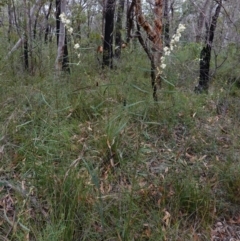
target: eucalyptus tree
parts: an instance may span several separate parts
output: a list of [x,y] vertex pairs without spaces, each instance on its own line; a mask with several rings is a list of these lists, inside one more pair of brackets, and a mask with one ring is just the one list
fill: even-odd
[[165,46],[170,47],[170,22],[169,15],[170,11],[169,4],[169,0],[164,0],[164,5],[163,20],[163,24],[164,38]]
[[14,20],[14,9],[13,4],[11,0],[9,0],[7,1],[8,17],[8,42],[12,41],[11,40],[11,35],[13,30]]
[[121,52],[122,42],[123,44],[122,36],[121,31],[122,33],[122,22],[123,18],[124,6],[125,0],[119,0],[117,12],[116,27],[115,45],[115,56],[116,58],[120,58]]
[[[66,15],[66,0],[56,0],[56,25],[57,45],[57,55],[55,63],[55,67],[57,71],[61,71],[63,70],[69,72],[70,72],[69,61],[68,57],[67,38],[67,33],[65,25],[63,20]],[[59,17],[62,15],[62,18]]]
[[28,19],[29,6],[29,2],[28,4],[26,0],[23,1],[24,5],[24,10],[25,8],[24,15],[24,30],[25,28],[24,35],[24,42],[23,46],[24,54],[24,66],[27,71],[29,68],[29,53],[33,53],[31,51],[31,49],[29,49],[29,41],[31,45],[31,23],[29,17]]
[[44,42],[47,43],[49,39],[49,35],[51,28],[50,24],[49,23],[49,18],[51,13],[53,0],[50,0],[49,5],[49,6],[47,5],[48,8],[46,12],[45,7],[44,5],[43,10],[45,18],[45,23],[44,38]]
[[104,35],[103,54],[103,67],[106,66],[113,68],[113,39],[114,21],[115,4],[115,0],[107,0],[105,16],[105,28]]
[[215,1],[217,6],[216,6],[214,15],[213,15],[209,26],[207,26],[204,45],[201,51],[200,56],[200,63],[199,78],[199,82],[197,86],[195,88],[195,92],[197,93],[208,92],[209,83],[210,75],[209,77],[210,66],[211,56],[212,46],[216,29],[217,23],[222,6],[222,0]]
[[[133,21],[132,16],[136,15],[137,29],[137,36],[151,63],[151,80],[153,91],[153,96],[154,100],[157,100],[157,87],[161,87],[161,71],[157,70],[157,68],[160,68],[161,60],[163,49],[162,35],[163,29],[163,25],[162,21],[163,17],[163,0],[154,0],[154,24],[152,25],[148,22],[143,12],[142,7],[142,0],[133,0],[129,8],[128,19],[130,17],[128,27],[129,27],[128,31],[128,35],[131,36],[131,28],[133,25]],[[147,35],[148,39],[153,43],[151,48],[148,47],[141,34],[140,28],[144,28],[143,29]],[[136,11],[134,15],[131,14],[132,11]]]

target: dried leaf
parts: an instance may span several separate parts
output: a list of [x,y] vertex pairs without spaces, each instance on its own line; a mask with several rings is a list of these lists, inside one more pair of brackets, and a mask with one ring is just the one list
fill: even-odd
[[150,238],[151,234],[151,232],[150,225],[148,223],[144,223],[143,226],[143,230],[144,228],[142,235],[142,236],[146,238]]
[[110,161],[111,166],[114,167],[115,166],[113,158],[111,158]]
[[198,241],[199,240],[199,236],[195,233],[194,234],[193,241]]
[[170,225],[170,220],[171,216],[169,212],[165,210],[164,209],[165,216],[164,214],[163,221],[167,227],[168,226]]
[[107,144],[109,149],[111,150],[111,146],[109,140],[107,138]]

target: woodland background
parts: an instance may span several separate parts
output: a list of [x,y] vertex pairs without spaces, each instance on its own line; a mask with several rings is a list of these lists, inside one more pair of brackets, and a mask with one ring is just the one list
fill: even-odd
[[[72,240],[210,240],[240,240],[240,215],[239,211],[240,195],[240,127],[240,1],[232,0],[143,0],[104,0],[100,1],[86,0],[1,0],[0,8],[0,164],[0,240],[35,240],[39,241]],[[179,26],[185,27],[178,39]],[[67,18],[61,20],[63,12]]]

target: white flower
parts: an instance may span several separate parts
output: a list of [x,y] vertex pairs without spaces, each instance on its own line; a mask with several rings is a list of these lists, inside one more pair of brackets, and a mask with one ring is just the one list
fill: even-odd
[[78,43],[74,45],[74,49],[78,49],[80,46]]
[[177,29],[177,34],[179,34],[183,31],[181,29]]
[[74,28],[70,27],[69,26],[68,31],[71,35],[73,33],[73,29]]
[[158,72],[158,74],[162,74],[163,72],[162,70],[166,68],[167,65],[165,63],[166,56],[170,55],[172,50],[177,47],[177,44],[180,40],[181,36],[181,32],[184,31],[185,27],[185,26],[181,24],[180,23],[176,32],[177,33],[173,35],[171,40],[170,43],[170,47],[167,47],[167,46],[163,48],[163,52],[164,52],[162,57],[161,58],[161,64],[160,66],[161,70],[157,68]]
[[66,25],[66,20],[67,19],[63,18],[61,20],[64,25]]
[[184,30],[187,28],[182,24],[179,24],[179,27],[178,28],[183,31]]
[[173,38],[172,40],[171,38],[170,45],[170,49],[172,52],[172,50],[171,46],[174,45],[175,41],[175,38]]
[[181,37],[181,33],[177,33],[176,36],[177,37],[181,38],[179,37]]
[[59,15],[59,16],[61,19],[66,17],[65,13],[64,12]]
[[163,73],[157,66],[157,70],[159,75]]
[[177,36],[174,38],[175,42],[179,42],[180,38]]
[[166,67],[166,64],[162,63],[160,67],[163,69]]
[[169,56],[171,52],[170,51],[170,50],[164,53],[166,54],[164,55]]
[[71,21],[68,19],[66,19],[65,24],[68,25],[69,25]]
[[177,31],[177,34],[179,34],[185,30],[186,28],[183,24],[179,24]]
[[76,56],[79,58],[80,58],[80,53]]
[[164,52],[168,52],[169,50],[169,48],[167,46],[163,48]]
[[66,16],[65,13],[61,13],[59,16],[59,17],[63,23],[65,23],[67,19],[66,20]]

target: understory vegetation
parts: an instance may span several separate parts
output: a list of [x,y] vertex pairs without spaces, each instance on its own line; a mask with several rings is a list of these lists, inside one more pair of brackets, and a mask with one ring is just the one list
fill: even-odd
[[[36,48],[34,75],[24,72],[23,67],[17,60],[21,54],[14,54],[7,63],[2,57],[0,69],[0,195],[0,240],[35,240],[39,241],[80,240],[210,240],[212,227],[218,220],[232,218],[238,216],[240,197],[240,103],[239,74],[236,67],[233,72],[230,66],[237,66],[237,50],[230,45],[228,59],[212,77],[209,93],[198,95],[193,91],[198,79],[200,46],[193,44],[179,47],[168,61],[162,80],[162,87],[158,92],[158,102],[153,101],[150,79],[150,65],[140,45],[129,47],[122,51],[121,61],[115,61],[113,70],[102,69],[92,48],[81,49],[80,65],[73,64],[79,60],[71,59],[71,74],[62,73],[59,77],[50,66],[54,66],[56,53],[50,43],[43,52]],[[3,47],[1,55],[7,56]],[[218,56],[220,62],[226,56]]]

